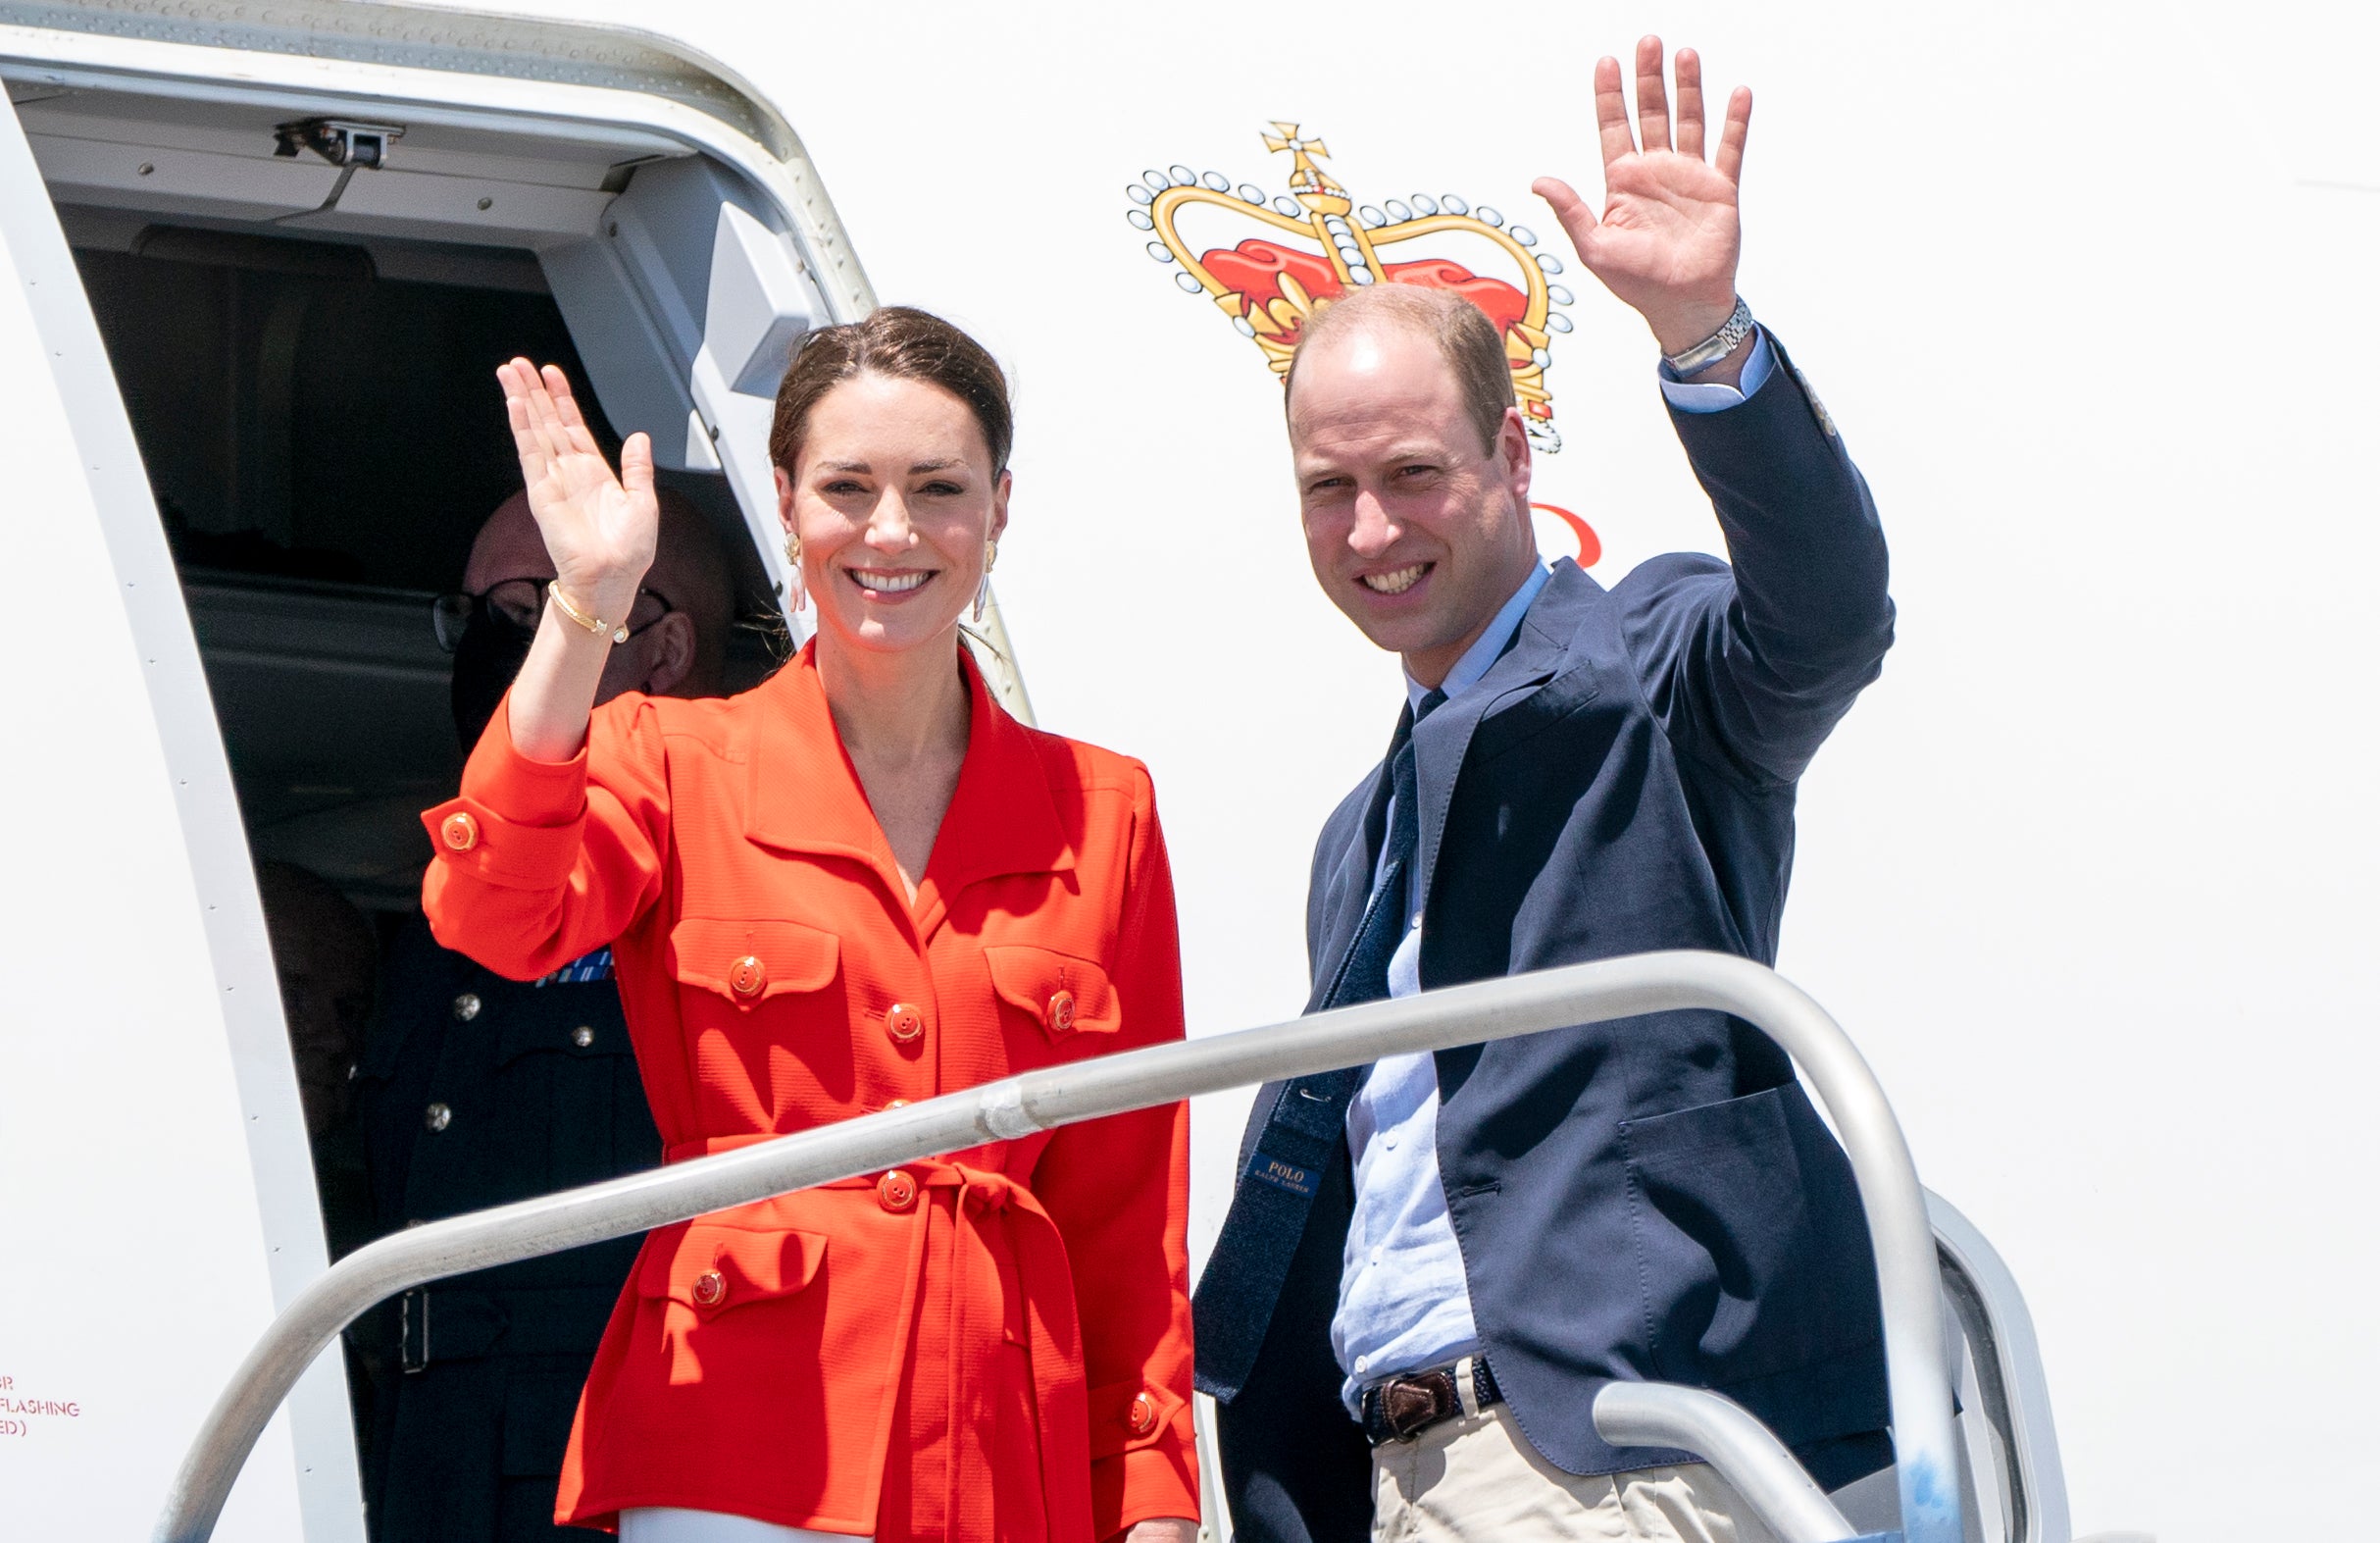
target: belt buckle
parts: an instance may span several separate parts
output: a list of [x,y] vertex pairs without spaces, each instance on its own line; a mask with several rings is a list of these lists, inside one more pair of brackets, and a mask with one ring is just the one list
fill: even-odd
[[1379,1400],[1384,1420],[1394,1439],[1407,1442],[1459,1409],[1460,1403],[1451,1373],[1442,1368],[1389,1378],[1382,1386]]
[[398,1298],[400,1339],[400,1363],[403,1373],[414,1374],[424,1371],[429,1363],[429,1317],[430,1298],[427,1290],[416,1288],[405,1292]]

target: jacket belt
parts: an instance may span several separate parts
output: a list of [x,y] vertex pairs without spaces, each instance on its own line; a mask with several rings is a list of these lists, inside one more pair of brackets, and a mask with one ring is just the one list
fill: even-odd
[[[1010,1256],[1024,1299],[1023,1312],[1037,1402],[1044,1509],[1050,1538],[1091,1538],[1089,1401],[1072,1272],[1062,1235],[1030,1188],[1004,1173],[937,1158],[900,1164],[922,1192],[952,1192],[951,1210],[958,1234],[953,1264],[961,1272],[957,1303],[997,1304],[1004,1295],[999,1254]],[[990,1475],[959,1473],[953,1493],[982,1503],[952,1513],[946,1533],[956,1543],[991,1543]],[[745,1133],[674,1142],[665,1149],[664,1163],[674,1163],[772,1140],[782,1133]],[[1002,1330],[994,1324],[953,1324],[956,1353],[987,1335],[995,1342]],[[881,1175],[868,1173],[814,1187],[826,1191],[878,1190]],[[1002,1249],[986,1235],[1000,1231]]]
[[485,1291],[446,1287],[416,1288],[400,1295],[381,1312],[358,1323],[352,1333],[363,1351],[393,1354],[406,1373],[420,1372],[432,1363],[496,1356],[561,1355],[591,1357],[617,1301],[618,1291],[608,1285]]

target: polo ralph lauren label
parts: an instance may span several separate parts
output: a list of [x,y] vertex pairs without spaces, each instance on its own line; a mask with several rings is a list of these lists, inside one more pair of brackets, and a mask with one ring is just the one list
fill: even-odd
[[1315,1193],[1316,1172],[1313,1168],[1290,1162],[1258,1151],[1252,1156],[1247,1171],[1248,1176],[1301,1197],[1309,1198]]

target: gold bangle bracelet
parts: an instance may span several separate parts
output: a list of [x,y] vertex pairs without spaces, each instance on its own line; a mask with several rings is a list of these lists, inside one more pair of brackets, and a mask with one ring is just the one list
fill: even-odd
[[608,630],[610,642],[615,644],[624,643],[631,635],[625,626],[611,627],[600,617],[591,616],[575,605],[560,590],[558,580],[549,581],[547,588],[548,594],[556,608],[573,624],[594,635],[603,636]]

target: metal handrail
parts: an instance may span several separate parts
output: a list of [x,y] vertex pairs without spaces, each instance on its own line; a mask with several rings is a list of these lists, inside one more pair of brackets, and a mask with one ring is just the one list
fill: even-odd
[[1960,1329],[1975,1367],[1977,1413],[1995,1432],[2004,1478],[2009,1543],[2067,1543],[2072,1534],[2062,1466],[2036,1332],[2020,1287],[1993,1245],[1957,1208],[1930,1190],[1926,1197],[1943,1275],[1945,1300]]
[[1613,1446],[1671,1448],[1693,1453],[1710,1465],[1783,1543],[1845,1543],[1855,1530],[1777,1437],[1753,1415],[1730,1399],[1703,1389],[1654,1382],[1610,1382],[1598,1391],[1591,1411],[1596,1433]]
[[154,1536],[158,1543],[205,1543],[252,1445],[298,1377],[345,1325],[381,1300],[429,1280],[549,1254],[970,1147],[1229,1088],[1587,1023],[1680,1009],[1724,1010],[1766,1031],[1798,1063],[1840,1134],[1855,1176],[1877,1261],[1903,1527],[1908,1543],[1961,1543],[1958,1487],[1934,1240],[1911,1157],[1880,1085],[1846,1034],[1812,999],[1769,969],[1732,954],[1680,951],[1641,954],[1486,981],[1317,1014],[1275,1025],[1068,1063],[680,1164],[408,1229],[366,1246],[334,1264],[296,1297],[259,1338],[207,1416],[177,1475]]

